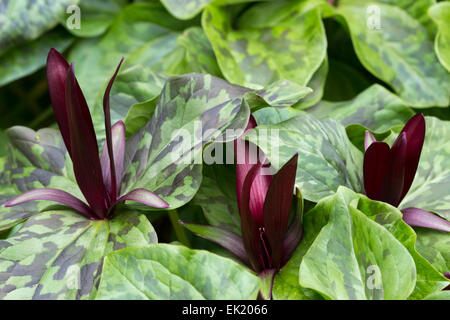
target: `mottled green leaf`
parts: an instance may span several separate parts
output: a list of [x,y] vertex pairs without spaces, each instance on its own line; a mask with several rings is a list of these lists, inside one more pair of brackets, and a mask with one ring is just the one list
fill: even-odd
[[255,118],[259,126],[260,125],[267,125],[276,124],[290,119],[305,113],[302,111],[291,107],[283,108],[279,108],[267,107],[262,109],[258,110],[252,114]]
[[[404,11],[397,7],[379,3],[363,2],[356,0],[346,0],[340,2],[337,12],[345,18],[349,28],[354,48],[362,64],[374,75],[392,86],[400,96],[408,105],[421,108],[437,106],[444,107],[449,106],[450,88],[450,75],[439,62],[434,52],[432,43],[429,39],[426,31],[423,26]],[[379,10],[380,25],[376,26],[375,16],[376,12],[369,16],[372,22],[373,28],[367,25],[367,19],[362,18],[367,16],[367,9],[369,4],[375,4]]]
[[438,32],[435,39],[435,50],[438,57],[443,66],[450,72],[450,23],[449,25],[450,17],[450,2],[440,2],[432,6],[428,11],[429,15],[438,26]]
[[300,188],[305,199],[316,202],[324,197],[334,193],[339,186],[347,186],[356,191],[362,191],[362,153],[353,146],[347,137],[344,126],[331,119],[319,120],[313,116],[305,114],[277,124],[259,126],[247,134],[247,139],[258,145],[268,156],[273,166],[278,169],[292,157],[295,153],[299,153],[296,182]]
[[[88,105],[92,108],[95,102],[100,102],[107,84],[122,56],[126,57],[123,68],[127,69],[127,64],[134,65],[143,65],[150,68],[155,72],[161,72],[166,69],[165,60],[177,46],[176,41],[180,31],[187,25],[175,19],[158,3],[135,3],[124,8],[108,30],[100,39],[89,39],[79,42],[72,50],[68,60],[75,62],[75,72],[85,95]],[[140,57],[148,57],[140,60]]]
[[192,250],[182,246],[165,244],[156,244],[143,247],[123,249],[108,255],[105,261],[104,270],[96,299],[140,299],[159,300],[164,299],[189,300],[235,299],[244,300],[256,298],[260,284],[260,279],[242,266],[230,260],[206,251],[198,250]]
[[406,106],[404,102],[398,97],[390,92],[382,86],[375,84],[370,87],[351,100],[342,102],[331,102],[323,101],[307,111],[319,118],[325,118],[329,117],[339,121],[346,126],[353,124],[359,124],[371,130],[371,131],[380,133],[389,130],[394,126],[399,125],[403,125],[415,114],[412,110]]
[[441,291],[431,295],[425,298],[424,300],[450,300],[450,290],[444,290],[446,291]]
[[324,92],[326,80],[327,79],[328,71],[329,66],[327,57],[325,58],[320,67],[316,71],[308,82],[307,86],[313,90],[311,94],[307,95],[305,98],[300,100],[294,107],[297,109],[305,109],[315,104],[321,100]]
[[174,16],[179,19],[185,20],[193,18],[196,15],[209,3],[215,0],[160,0],[163,4],[168,10]]
[[[311,288],[318,291],[326,297],[333,299],[406,299],[414,289],[416,278],[416,268],[413,259],[405,247],[390,233],[382,226],[370,219],[363,213],[346,202],[345,195],[338,191],[336,195],[324,200],[319,210],[329,212],[329,221],[321,230],[304,256],[300,266],[299,277],[301,286]],[[314,214],[321,214],[316,210]]]
[[72,25],[73,24],[72,17],[75,11],[71,11],[65,14],[61,20],[61,24],[65,26],[69,32],[78,37],[94,37],[103,34],[113,22],[116,17],[127,3],[129,1],[123,0],[80,0],[79,9],[80,7],[80,21],[79,28],[73,28]]
[[200,188],[194,199],[194,204],[200,205],[203,211],[205,217],[209,224],[218,227],[230,230],[241,235],[240,218],[237,206],[236,193],[236,173],[231,167],[223,165],[205,165],[203,169],[203,180]]
[[427,13],[428,8],[435,4],[437,0],[377,0],[375,1],[385,3],[387,4],[397,6],[404,10],[411,16],[417,20],[423,25],[425,26],[430,35],[435,33],[435,27],[431,21],[430,17]]
[[416,246],[418,251],[438,270],[443,274],[446,272],[450,272],[450,237],[448,233],[443,232],[435,230],[422,228],[416,228],[416,231],[418,239]]
[[[321,20],[320,9],[312,7],[305,11],[302,5],[294,6],[287,4],[288,8],[292,10],[291,14],[280,22],[275,15],[276,25],[271,26],[269,21],[265,27],[257,28],[251,27],[233,28],[231,18],[226,8],[222,8],[211,5],[205,8],[202,18],[202,25],[212,45],[222,72],[226,79],[231,82],[253,88],[259,88],[280,79],[286,79],[302,85],[306,85],[323,62],[326,52],[326,45],[325,32]],[[267,8],[262,4],[260,8],[261,12],[266,12]]]
[[165,199],[174,208],[181,206],[190,200],[195,194],[200,186],[201,176],[202,150],[204,145],[222,137],[222,133],[229,128],[242,129],[246,125],[249,115],[249,107],[242,102],[242,97],[248,90],[244,88],[231,85],[224,81],[209,75],[195,74],[189,74],[182,76],[174,76],[165,84],[152,118],[149,123],[137,132],[130,140],[130,144],[134,144],[133,149],[128,150],[127,154],[132,160],[125,177],[127,191],[141,187],[151,190]]
[[48,211],[30,218],[16,234],[6,240],[0,240],[0,298],[5,299],[85,299],[92,298],[95,294],[99,278],[102,271],[103,257],[111,251],[131,246],[141,246],[157,242],[156,234],[153,228],[145,216],[132,211],[122,211],[116,210],[115,217],[109,221],[91,221],[72,211]]
[[[302,241],[291,259],[275,279],[274,294],[279,299],[310,299],[315,297],[302,294],[306,290],[298,285],[299,272],[299,266],[304,256],[316,238],[322,228],[329,223],[331,213],[337,208],[331,203],[340,197],[341,206],[345,207],[343,203],[352,206],[383,227],[393,235],[407,249],[414,260],[417,273],[417,278],[416,285],[413,292],[409,297],[411,299],[421,299],[428,295],[441,289],[447,285],[444,277],[426,260],[417,252],[415,246],[419,246],[419,242],[416,243],[416,235],[412,229],[407,224],[403,222],[401,212],[397,209],[385,203],[371,200],[364,196],[345,188],[340,188],[338,191],[339,195],[331,196],[322,200],[311,210],[304,215],[304,235]],[[330,283],[335,279],[330,277]]]
[[428,211],[435,212],[449,220],[450,220],[450,142],[448,138],[450,135],[450,122],[437,119],[433,117],[426,117],[426,134],[424,143],[417,172],[410,190],[401,203],[399,208],[415,207],[423,209]]
[[0,61],[0,87],[20,78],[28,75],[39,69],[45,65],[46,59],[49,49],[53,47],[59,51],[63,51],[73,42],[73,38],[63,32],[56,31],[52,31],[35,40],[18,45],[5,52]]
[[3,54],[5,51],[13,46],[23,42],[33,40],[37,38],[41,35],[55,26],[63,15],[67,7],[72,4],[76,4],[79,0],[39,0],[31,1],[12,0],[4,2],[0,5],[0,54]]

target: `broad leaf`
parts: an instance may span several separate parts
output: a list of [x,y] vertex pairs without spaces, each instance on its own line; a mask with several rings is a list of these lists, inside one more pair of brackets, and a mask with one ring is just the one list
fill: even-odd
[[419,252],[438,270],[443,274],[446,272],[450,272],[450,237],[448,233],[442,232],[440,231],[422,228],[416,228],[417,235],[418,239],[416,247]]
[[203,211],[205,217],[209,224],[218,227],[230,230],[241,235],[240,218],[237,206],[236,193],[236,182],[235,178],[236,174],[231,167],[223,165],[205,165],[203,169],[203,178],[201,186],[194,199],[194,204],[200,205]]
[[[202,25],[212,45],[222,72],[226,79],[231,82],[253,88],[259,88],[280,79],[286,79],[302,85],[306,85],[323,62],[326,52],[326,42],[324,28],[321,21],[320,10],[316,8],[302,10],[303,7],[297,4],[293,9],[291,4],[285,4],[286,10],[292,10],[288,17],[280,21],[276,15],[272,20],[266,21],[265,26],[249,27],[244,25],[236,30],[232,27],[231,18],[227,9],[209,5],[204,11],[202,17]],[[264,2],[257,7],[263,14],[269,10]],[[274,2],[267,2],[268,7],[272,6]],[[244,15],[241,21],[248,21]],[[238,20],[237,25],[241,24]]]
[[[367,1],[351,0],[339,1],[338,13],[344,17],[349,27],[354,48],[361,62],[372,74],[391,85],[399,95],[408,105],[421,108],[437,106],[444,107],[449,106],[450,88],[450,76],[437,59],[427,33],[423,26],[400,8],[384,4],[373,2],[379,10],[381,24],[378,30],[375,21],[373,28],[367,26],[366,19],[360,19],[366,15],[368,5]],[[378,17],[370,16],[372,20]]]
[[358,124],[363,126],[374,132],[382,133],[389,130],[393,127],[399,125],[403,125],[415,114],[412,110],[406,106],[400,98],[390,92],[382,86],[375,84],[370,87],[351,100],[342,102],[332,102],[322,101],[308,111],[319,118],[329,117],[339,121],[346,126],[353,124]]
[[438,26],[438,32],[435,39],[435,50],[438,57],[443,66],[450,72],[450,27],[448,22],[450,19],[450,2],[441,2],[431,7],[428,11],[429,15]]
[[268,156],[273,166],[278,169],[292,157],[295,153],[299,154],[296,182],[302,191],[303,197],[308,200],[317,202],[324,197],[333,194],[339,186],[347,186],[356,191],[362,191],[362,153],[353,146],[347,137],[344,127],[332,119],[320,120],[310,115],[301,115],[289,120],[273,125],[259,126],[247,134],[247,139],[258,145]]
[[231,85],[220,79],[207,75],[191,74],[183,76],[172,77],[165,85],[152,118],[149,123],[130,138],[130,143],[134,146],[127,151],[131,164],[126,174],[125,181],[127,191],[140,187],[151,190],[171,204],[171,208],[179,207],[189,201],[195,194],[200,186],[201,176],[202,150],[204,145],[222,137],[222,133],[228,128],[234,128],[242,130],[246,125],[249,117],[249,107],[242,102],[242,97],[248,90],[244,88]]
[[338,191],[336,195],[329,198],[318,205],[313,214],[320,214],[323,210],[329,214],[328,223],[322,228],[302,260],[299,273],[300,285],[317,290],[327,298],[336,299],[406,299],[414,288],[416,280],[416,268],[413,259],[405,247],[390,233],[382,226],[370,219],[362,212],[348,204],[343,193]]
[[45,63],[49,48],[53,47],[59,51],[63,51],[73,42],[73,38],[65,32],[52,31],[35,40],[18,45],[5,52],[0,61],[0,87],[20,78],[28,75],[43,67]]
[[0,8],[0,30],[2,30],[0,37],[0,54],[3,54],[5,51],[13,46],[23,42],[33,40],[52,28],[57,24],[68,6],[73,4],[77,4],[78,0],[37,0],[35,1],[11,1],[3,2]]
[[404,10],[411,16],[420,22],[424,26],[425,26],[430,35],[434,34],[436,29],[431,20],[429,15],[427,14],[427,10],[434,4],[436,3],[436,0],[375,0],[378,2],[384,3],[400,7]]
[[126,4],[129,1],[123,0],[80,0],[79,9],[80,7],[80,21],[79,28],[73,28],[72,25],[73,22],[71,16],[76,12],[68,12],[61,20],[61,24],[65,26],[69,32],[78,37],[95,37],[104,33],[113,22],[115,18]]
[[[158,3],[137,3],[125,7],[114,21],[108,31],[99,39],[89,39],[78,43],[72,50],[68,60],[75,62],[75,71],[86,98],[88,105],[92,108],[95,101],[100,101],[105,87],[121,57],[125,56],[124,69],[128,68],[126,64],[135,65],[143,64],[158,73],[165,70],[164,60],[176,49],[176,40],[181,30],[185,28],[186,24],[176,20]],[[152,57],[143,63],[136,58],[144,55]]]
[[256,299],[260,283],[260,279],[250,272],[244,267],[230,260],[205,251],[192,250],[182,246],[166,244],[158,244],[141,247],[119,250],[107,256],[105,261],[104,270],[96,299],[139,299],[160,300],[164,299],[189,300],[237,299],[241,300]]
[[5,299],[85,299],[92,298],[95,294],[103,263],[103,257],[111,251],[131,246],[143,246],[157,241],[156,233],[145,216],[132,211],[116,211],[115,217],[109,221],[91,221],[72,211],[50,211],[42,213],[29,219],[16,234],[6,240],[0,240],[0,298]]
[[[330,223],[330,219],[331,215],[342,214],[341,210],[349,212],[348,206],[352,206],[367,217],[377,223],[391,233],[408,251],[414,260],[417,276],[416,285],[413,292],[409,297],[411,299],[421,299],[428,295],[441,289],[446,286],[446,279],[426,260],[416,251],[415,246],[419,246],[419,242],[416,243],[416,235],[410,227],[403,222],[401,212],[397,209],[385,203],[371,200],[364,196],[345,188],[340,188],[337,195],[331,196],[320,201],[318,205],[304,215],[304,235],[302,241],[291,259],[275,279],[274,296],[278,299],[307,299],[316,298],[311,293],[298,284],[299,274],[299,266],[303,258],[323,227]],[[371,273],[374,274],[374,268],[371,268]],[[330,283],[335,277],[330,277]],[[336,213],[332,212],[340,211]]]

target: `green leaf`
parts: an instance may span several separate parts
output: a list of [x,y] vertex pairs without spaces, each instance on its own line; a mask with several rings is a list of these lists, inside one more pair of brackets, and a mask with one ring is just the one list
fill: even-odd
[[69,27],[68,22],[71,17],[74,13],[73,12],[67,13],[61,20],[61,24],[65,26],[67,30],[77,37],[95,37],[104,33],[113,22],[116,17],[127,3],[129,1],[123,0],[81,0],[79,5],[80,11],[80,29]]
[[353,146],[347,137],[344,126],[331,119],[319,120],[313,116],[305,114],[277,124],[260,126],[248,132],[247,139],[260,147],[267,155],[275,169],[278,169],[292,157],[295,153],[299,153],[296,182],[300,188],[305,199],[316,202],[325,197],[332,194],[341,186],[347,186],[356,191],[362,191],[362,153]]
[[410,190],[401,203],[399,208],[417,207],[429,211],[437,213],[448,220],[450,220],[450,145],[448,138],[450,134],[450,122],[437,119],[433,117],[426,117],[426,134],[417,172]]
[[404,102],[398,97],[380,85],[374,84],[350,101],[338,102],[333,102],[321,101],[319,104],[308,110],[312,114],[319,118],[332,118],[339,121],[345,126],[354,124],[358,124],[363,126],[374,132],[381,133],[389,130],[393,127],[399,125],[403,125],[415,114],[412,110],[406,106]]
[[450,2],[440,2],[432,6],[428,11],[429,15],[438,26],[438,32],[435,39],[435,50],[438,57],[443,66],[450,72],[450,27],[448,22],[450,19]]
[[301,286],[311,288],[331,299],[406,299],[414,289],[416,278],[416,268],[413,259],[405,247],[390,233],[386,229],[369,218],[363,213],[346,202],[345,195],[338,191],[336,195],[324,200],[321,206],[313,214],[320,214],[320,210],[329,212],[329,221],[321,230],[303,258],[300,266],[299,277]]
[[441,291],[431,295],[425,298],[424,300],[450,300],[450,291],[448,290],[444,291]]
[[92,298],[95,294],[103,264],[103,257],[111,251],[131,246],[141,246],[157,242],[156,234],[153,228],[145,216],[132,211],[122,211],[116,210],[115,217],[109,221],[91,221],[72,211],[48,211],[30,218],[16,234],[6,240],[0,240],[0,298],[5,299],[85,299]]
[[201,206],[205,217],[210,225],[230,230],[239,235],[241,234],[240,217],[238,210],[236,198],[236,173],[230,166],[222,165],[205,165],[203,168],[203,180],[200,188],[193,200],[194,204]]
[[[155,72],[162,72],[166,70],[165,60],[174,50],[177,46],[176,41],[180,31],[188,25],[175,19],[158,3],[137,3],[129,5],[122,10],[109,29],[101,38],[87,39],[78,43],[72,50],[68,60],[75,62],[76,75],[87,101],[88,105],[92,108],[95,102],[101,102],[106,86],[122,56],[126,57],[123,70],[127,69],[127,64],[134,65],[143,65]],[[148,59],[141,58],[146,56]]]
[[64,51],[73,41],[72,37],[68,36],[66,33],[57,31],[52,31],[35,40],[18,45],[8,50],[2,57],[0,64],[0,87],[13,81],[28,75],[43,67],[45,63],[49,48],[54,48],[60,51]]
[[197,15],[206,5],[215,0],[161,0],[162,3],[172,15],[179,19],[184,20],[190,19]]
[[[419,250],[420,241],[416,241],[416,235],[410,226],[403,222],[401,212],[397,209],[385,203],[372,200],[343,187],[338,189],[338,195],[331,196],[324,199],[319,202],[316,207],[306,213],[303,220],[304,232],[303,238],[299,246],[290,260],[275,279],[274,295],[279,299],[310,299],[316,297],[308,295],[308,290],[298,285],[299,271],[299,266],[303,258],[318,235],[322,228],[330,222],[330,215],[339,208],[347,206],[351,206],[363,213],[368,218],[374,221],[383,227],[395,237],[408,251],[414,260],[417,272],[417,278],[416,285],[413,292],[409,297],[411,299],[421,299],[428,295],[441,289],[446,286],[446,279],[426,260],[416,250],[416,245]],[[332,205],[337,201],[339,205]],[[330,283],[335,277],[330,278]]]
[[428,8],[435,4],[437,0],[377,0],[375,1],[385,3],[387,4],[397,6],[401,8],[406,11],[409,15],[419,21],[426,28],[430,35],[435,34],[435,27],[431,21],[430,17],[427,13]]
[[[244,26],[236,30],[231,27],[231,19],[226,8],[221,8],[211,5],[205,8],[202,18],[202,25],[214,49],[219,65],[224,76],[230,82],[253,88],[259,88],[280,79],[286,79],[302,85],[306,85],[323,62],[326,54],[326,39],[319,8],[308,8],[303,11],[301,4],[292,9],[292,5],[286,4],[286,10],[292,10],[289,16],[279,22],[276,16],[272,19],[277,23],[271,26],[271,21],[267,21],[267,26],[261,27],[250,27]],[[268,12],[264,2],[258,7],[261,12]],[[244,14],[241,21],[247,21]],[[270,6],[274,3],[270,2],[266,4]]]
[[262,109],[258,110],[252,114],[255,118],[259,126],[260,125],[270,125],[279,123],[290,119],[305,113],[303,111],[289,107],[287,108],[279,108],[267,107]]
[[416,228],[416,231],[418,239],[416,246],[418,251],[438,270],[443,274],[450,271],[450,238],[448,233],[443,232],[435,230],[422,228]]
[[199,188],[201,179],[202,149],[204,145],[222,137],[222,133],[229,128],[243,129],[247,123],[249,115],[249,107],[241,101],[247,89],[229,84],[223,80],[208,75],[196,74],[172,77],[165,85],[152,118],[149,123],[137,132],[130,140],[134,145],[134,149],[126,152],[132,161],[125,177],[126,192],[139,187],[151,190],[165,199],[171,205],[171,209],[176,208],[190,201]]
[[68,6],[73,4],[77,4],[78,0],[49,0],[21,1],[16,1],[12,0],[2,4],[0,8],[0,30],[2,30],[0,37],[0,54],[2,54],[7,50],[17,44],[36,39],[41,35],[55,26],[60,20]]
[[260,283],[260,279],[240,265],[228,259],[216,255],[206,251],[192,250],[182,246],[165,244],[157,244],[143,247],[130,248],[117,251],[107,256],[101,281],[96,299],[147,299],[151,300],[174,299],[178,300],[205,299],[209,300],[220,299],[236,299],[241,300],[256,299]]
[[424,108],[436,106],[445,107],[449,106],[450,88],[450,75],[440,64],[435,55],[432,44],[423,26],[400,8],[384,4],[373,2],[380,11],[380,29],[368,28],[366,20],[361,18],[367,15],[367,7],[370,3],[352,0],[346,0],[340,2],[337,12],[344,17],[349,27],[354,48],[358,57],[363,65],[373,74],[393,87],[399,95],[408,105],[420,108]]

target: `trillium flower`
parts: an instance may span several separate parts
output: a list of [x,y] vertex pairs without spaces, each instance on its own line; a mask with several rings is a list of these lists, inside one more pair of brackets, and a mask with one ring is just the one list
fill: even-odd
[[4,206],[9,207],[36,200],[47,200],[56,202],[72,208],[89,218],[94,220],[110,218],[116,205],[127,200],[136,201],[151,207],[160,208],[165,208],[169,207],[168,203],[155,194],[145,189],[135,189],[121,196],[122,181],[124,173],[125,125],[120,120],[111,127],[109,94],[123,60],[122,58],[104,93],[103,102],[105,119],[106,139],[100,157],[91,115],[83,94],[75,76],[73,64],[69,66],[68,62],[64,58],[57,50],[51,48],[47,60],[47,77],[51,100],[55,116],[65,145],[73,163],[73,169],[77,183],[88,204],[62,190],[49,188],[35,189],[27,192],[6,202]]
[[[302,200],[298,188],[296,197],[301,205],[296,205],[295,213],[290,223],[290,217],[297,166],[298,154],[294,155],[276,174],[264,174],[267,168],[264,155],[260,160],[250,152],[255,151],[257,147],[246,141],[239,139],[235,141],[236,169],[236,186],[238,207],[241,220],[242,237],[231,231],[222,228],[208,226],[208,232],[200,232],[191,224],[182,222],[186,227],[200,236],[213,241],[219,244],[231,252],[260,275],[261,278],[270,282],[270,287],[267,297],[271,297],[271,287],[274,275],[289,259],[301,240],[303,231],[301,222]],[[256,122],[252,116],[246,130],[246,131],[256,126]]]
[[[397,207],[408,192],[413,182],[417,169],[425,137],[425,132],[426,126],[423,114],[417,114],[408,121],[391,147],[386,142],[378,142],[370,132],[366,130],[365,141],[365,149],[363,169],[365,194],[371,199],[385,202]],[[403,216],[403,220],[410,225],[435,229],[450,232],[450,222],[422,209],[416,208],[407,208],[402,210]]]

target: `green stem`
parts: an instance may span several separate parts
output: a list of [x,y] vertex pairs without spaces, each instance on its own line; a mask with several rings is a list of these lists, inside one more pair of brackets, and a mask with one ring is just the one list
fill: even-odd
[[184,229],[179,222],[179,216],[177,210],[170,210],[169,212],[168,210],[169,217],[175,232],[177,239],[183,244],[188,247],[190,247],[190,243],[188,239]]

